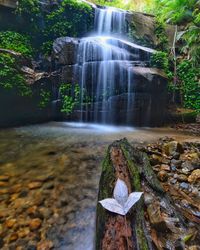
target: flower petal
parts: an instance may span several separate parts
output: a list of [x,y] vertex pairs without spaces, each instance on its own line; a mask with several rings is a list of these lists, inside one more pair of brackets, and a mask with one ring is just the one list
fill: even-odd
[[130,194],[127,201],[126,202],[124,206],[124,209],[126,215],[128,212],[131,208],[141,197],[143,193],[144,192],[134,192]]
[[128,198],[128,190],[127,186],[125,182],[119,179],[118,179],[115,186],[114,191],[114,197],[118,202],[119,203],[124,206]]
[[116,213],[121,215],[125,215],[125,211],[124,211],[122,206],[114,199],[110,198],[109,198],[107,199],[106,199],[99,201],[104,208],[111,212]]

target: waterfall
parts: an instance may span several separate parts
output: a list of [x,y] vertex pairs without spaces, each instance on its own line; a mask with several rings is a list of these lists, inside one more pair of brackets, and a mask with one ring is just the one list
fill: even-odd
[[95,29],[98,35],[114,33],[121,34],[125,33],[126,29],[125,17],[126,13],[125,11],[121,11],[118,9],[111,7],[110,8],[106,8],[102,9],[98,8],[95,9]]
[[[140,46],[131,43],[121,38],[127,31],[125,16],[127,12],[110,7],[105,8],[95,8],[95,21],[94,25],[95,29],[95,35],[80,39],[77,56],[77,62],[74,73],[79,76],[79,83],[81,90],[80,121],[83,122],[110,123],[108,124],[118,123],[118,116],[124,116],[124,123],[131,123],[128,113],[132,108],[134,100],[133,101],[134,96],[133,92],[134,86],[134,79],[132,67],[140,61],[141,61]],[[125,113],[120,110],[120,104],[117,98],[121,94],[121,105],[126,110]],[[149,54],[148,52],[142,54],[142,61],[148,60]]]

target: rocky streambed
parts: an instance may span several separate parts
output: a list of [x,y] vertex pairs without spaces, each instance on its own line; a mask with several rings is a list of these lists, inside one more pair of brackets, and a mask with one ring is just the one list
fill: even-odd
[[[181,210],[188,221],[188,229],[179,234],[185,239],[184,244],[192,249],[198,249],[197,245],[198,229],[195,225],[200,221],[199,208],[199,143],[199,138],[179,133],[172,129],[143,129],[103,127],[84,125],[75,127],[65,123],[51,123],[47,124],[4,130],[0,130],[0,249],[10,249],[25,250],[42,249],[88,250],[93,248],[95,232],[95,214],[99,179],[101,171],[101,163],[107,147],[113,140],[127,137],[130,142],[148,153],[154,170],[164,188],[174,200],[177,208]],[[170,218],[167,208],[162,208],[162,201],[157,200],[160,210],[160,220],[167,224],[170,219],[178,226],[178,222]],[[153,232],[152,238],[157,239],[154,245],[158,246],[166,243]],[[155,217],[151,217],[152,226],[156,227]],[[159,137],[169,136],[159,141]],[[149,213],[147,216],[153,216],[148,208]],[[155,201],[156,197],[148,200]],[[174,141],[171,137],[181,142]]]

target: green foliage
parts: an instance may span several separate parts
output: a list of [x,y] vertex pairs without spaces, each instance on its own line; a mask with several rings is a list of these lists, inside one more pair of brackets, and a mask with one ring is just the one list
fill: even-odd
[[26,85],[26,82],[24,77],[19,68],[17,67],[18,63],[16,59],[12,56],[8,54],[4,53],[6,54],[1,53],[0,56],[0,86],[4,88],[5,89],[11,89],[15,88],[20,95],[23,96],[29,96],[33,93],[32,92],[30,87]]
[[[75,0],[63,0],[61,4],[53,11],[46,15],[45,19],[46,25],[45,29],[44,30],[44,36],[46,41],[44,45],[42,46],[46,47],[46,44],[50,45],[54,39],[58,37],[65,36],[71,36],[73,37],[81,35],[85,32],[91,29],[93,21],[93,15],[91,6],[83,2]],[[47,52],[49,51],[49,47],[48,45]]]
[[37,15],[39,15],[40,11],[40,5],[39,0],[19,0],[18,3],[18,4],[16,12],[21,15],[24,14],[28,14],[32,16]]
[[165,70],[165,73],[169,68],[169,64],[168,57],[167,53],[160,51],[157,52],[153,54],[152,55],[150,59],[150,63],[151,67],[154,67]]
[[200,75],[200,70],[197,68],[193,67],[191,62],[187,60],[184,60],[178,65],[177,72],[179,80],[179,88],[183,96],[184,104],[185,108],[190,108],[195,110],[200,113],[200,81],[199,83]]
[[23,35],[16,32],[10,31],[6,31],[4,32],[0,32],[0,48],[12,50],[16,52],[18,52],[25,56],[29,57],[33,54],[33,50],[30,43],[28,36]]
[[74,84],[76,85],[62,83],[59,89],[60,94],[62,102],[62,105],[61,112],[68,114],[72,113],[73,109],[74,109],[75,105],[79,104],[80,100],[80,88],[78,84]]
[[156,48],[160,50],[167,51],[168,47],[168,40],[165,29],[165,24],[157,18],[156,21],[155,32],[156,38],[157,36],[158,43],[156,47]]
[[51,97],[51,92],[43,89],[41,89],[40,92],[40,98],[39,107],[41,108],[43,108],[48,107],[46,106],[50,103]]

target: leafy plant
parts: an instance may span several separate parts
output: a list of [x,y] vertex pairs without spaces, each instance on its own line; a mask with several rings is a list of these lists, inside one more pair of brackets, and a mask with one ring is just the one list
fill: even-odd
[[5,53],[1,53],[0,60],[0,86],[4,88],[5,89],[11,89],[15,88],[20,95],[23,96],[28,96],[32,95],[32,91],[30,87],[28,86],[27,86],[25,78],[18,67],[17,68],[18,63],[16,59],[12,56],[9,54]]
[[53,11],[49,13],[45,16],[45,22],[46,24],[43,32],[45,41],[43,45],[43,48],[47,47],[47,53],[49,53],[49,45],[53,43],[53,40],[57,38],[57,37],[66,36],[71,36],[73,37],[81,35],[85,32],[90,30],[92,26],[93,20],[93,12],[91,6],[83,2],[75,0],[63,0],[61,4],[59,4],[57,8]]
[[51,92],[43,89],[41,89],[40,91],[40,95],[41,101],[40,99],[39,106],[40,108],[44,108],[47,107],[47,106],[49,103],[51,99]]
[[169,66],[168,56],[167,53],[160,51],[157,52],[151,55],[150,62],[151,67],[154,67],[162,69],[166,71],[168,70]]
[[3,32],[0,32],[0,48],[12,50],[16,52],[18,52],[25,56],[30,57],[31,57],[33,53],[33,49],[32,49],[29,37],[12,31],[7,31]]
[[73,110],[76,104],[77,105],[80,101],[80,88],[78,84],[74,84],[76,85],[62,83],[59,89],[60,94],[61,98],[62,104],[61,112],[68,114],[72,113]]
[[168,49],[168,38],[166,34],[165,26],[164,22],[163,22],[159,19],[157,17],[155,27],[155,34],[157,38],[158,42],[157,46],[155,47],[158,49],[163,51],[167,51]]
[[179,88],[183,96],[184,105],[186,108],[190,108],[195,110],[198,112],[200,112],[200,94],[199,96],[200,90],[200,83],[199,81],[200,77],[200,73],[199,69],[193,67],[191,62],[187,60],[183,60],[178,66],[177,70],[179,81]]

